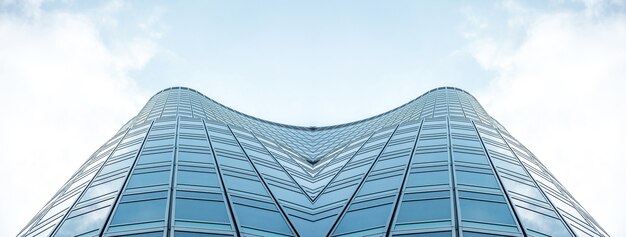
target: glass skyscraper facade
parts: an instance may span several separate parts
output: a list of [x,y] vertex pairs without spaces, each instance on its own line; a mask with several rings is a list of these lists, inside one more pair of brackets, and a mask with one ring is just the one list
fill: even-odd
[[141,111],[95,152],[17,236],[130,236],[134,237],[199,236],[431,236],[493,237],[500,236],[609,236],[541,163],[535,156],[484,110],[474,97],[460,89],[448,87],[436,88],[396,109],[364,120],[327,127],[299,127],[271,122],[246,115],[224,106],[189,88],[176,87],[163,90],[151,98]]

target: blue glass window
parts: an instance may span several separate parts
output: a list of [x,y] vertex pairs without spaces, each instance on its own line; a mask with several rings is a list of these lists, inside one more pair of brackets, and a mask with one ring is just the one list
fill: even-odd
[[398,217],[397,222],[409,222],[424,221],[435,220],[450,219],[451,211],[451,207],[450,199],[433,199],[429,200],[409,201],[403,201],[401,207]]
[[157,200],[135,201],[137,202],[120,203],[112,220],[111,224],[117,224],[138,222],[164,219],[166,202],[166,199],[155,199]]
[[536,232],[548,236],[563,237],[567,237],[572,236],[561,221],[555,218],[551,217],[523,208],[517,208],[516,210],[518,213],[522,223],[530,232]]
[[488,234],[484,233],[470,232],[465,232],[467,231],[463,232],[463,236],[466,237],[507,237],[503,235]]
[[86,190],[83,196],[82,198],[81,196],[81,201],[89,200],[100,196],[106,194],[119,190],[122,185],[123,185],[124,179],[122,177],[103,183],[101,183],[97,185],[93,185]]
[[66,220],[57,232],[57,236],[76,236],[88,232],[95,230],[99,230],[104,223],[110,209],[108,208],[103,208],[95,211],[91,212],[72,218]]
[[394,235],[392,236],[407,237],[451,237],[452,235],[453,234],[449,231],[444,231],[446,232],[434,232],[420,233],[406,234]]
[[[147,140],[145,146],[147,147],[166,146],[170,146],[174,144],[174,137],[167,139],[157,139],[159,140],[153,139],[155,140],[151,139]],[[153,136],[155,132],[154,131],[149,135]],[[169,133],[173,133],[173,129],[172,131]],[[169,132],[165,132],[163,133],[167,133]]]
[[170,152],[166,152],[164,153],[146,154],[142,154],[139,159],[137,163],[138,164],[145,164],[163,162],[172,161],[173,159],[173,154]]
[[390,213],[390,205],[385,205],[381,206],[373,206],[363,209],[357,211],[347,212],[340,223],[335,231],[335,234],[345,233],[353,231],[375,227],[380,226],[385,226],[387,220]]
[[165,191],[160,191],[158,192],[152,192],[136,194],[128,194],[123,196],[121,200],[121,202],[128,202],[141,200],[150,199],[165,198],[169,192]]
[[457,179],[457,183],[460,184],[475,186],[484,187],[495,188],[499,188],[497,181],[493,175],[491,174],[463,171],[460,170],[456,172]]
[[128,188],[132,188],[150,186],[168,184],[170,179],[170,174],[169,169],[165,171],[153,172],[145,173],[133,174],[128,184]]
[[487,157],[484,155],[480,155],[467,153],[459,152],[454,152],[453,155],[455,161],[466,162],[473,163],[488,164]]
[[178,161],[194,162],[201,163],[212,163],[212,156],[209,154],[204,153],[184,152],[179,152],[177,157]]
[[132,165],[133,159],[123,159],[123,160],[108,164],[102,168],[101,172],[100,170],[100,175],[109,173],[113,171],[116,171],[122,168],[126,168]]
[[[414,162],[424,163],[433,162],[446,162],[449,160],[448,153],[446,152],[436,152],[438,153],[419,154],[415,154],[413,158]],[[418,147],[421,146],[418,142]]]
[[202,221],[215,222],[228,222],[227,211],[224,202],[216,201],[202,200],[188,199],[178,198],[176,201],[176,218],[181,219]]
[[507,204],[495,202],[476,200],[464,199],[460,199],[461,215],[464,220],[471,220],[485,222],[497,223],[515,225],[513,218]]
[[124,235],[126,237],[162,237],[163,235],[163,233],[161,232],[151,232],[149,233],[132,234]]
[[239,205],[235,205],[235,211],[239,219],[241,225],[254,227],[272,231],[291,235],[292,234],[290,229],[287,225],[281,214],[279,212],[247,206]]
[[418,186],[441,185],[447,185],[449,182],[449,175],[447,169],[442,171],[438,171],[418,172],[410,172],[407,185],[412,186]]
[[475,192],[463,191],[459,191],[459,196],[462,198],[480,199],[484,200],[500,202],[505,202],[505,197],[499,194],[491,194]]
[[190,232],[176,231],[174,235],[174,237],[221,237],[234,236],[232,235],[228,235],[216,234],[206,233]]
[[446,191],[423,192],[417,193],[405,193],[404,196],[404,200],[408,200],[427,199],[448,198],[450,195],[450,190],[444,190]]
[[178,184],[194,185],[199,186],[218,186],[217,180],[217,176],[213,173],[200,172],[192,171],[179,170],[177,174],[179,175],[177,180]]

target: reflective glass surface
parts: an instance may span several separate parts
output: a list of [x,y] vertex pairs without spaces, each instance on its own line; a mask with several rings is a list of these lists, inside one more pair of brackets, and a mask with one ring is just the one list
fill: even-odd
[[190,236],[379,236],[455,236],[472,237],[525,236],[609,236],[537,159],[497,121],[489,115],[472,95],[458,88],[444,87],[434,89],[398,108],[376,116],[351,123],[322,127],[301,127],[272,122],[246,115],[224,106],[190,88],[174,87],[163,90],[152,97],[142,110],[91,156],[17,236],[133,236],[137,237]]

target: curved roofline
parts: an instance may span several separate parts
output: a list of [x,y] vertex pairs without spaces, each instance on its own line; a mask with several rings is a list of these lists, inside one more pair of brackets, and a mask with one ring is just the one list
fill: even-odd
[[246,117],[249,118],[266,123],[283,127],[295,129],[312,131],[321,130],[325,130],[348,126],[355,124],[360,123],[380,117],[398,110],[407,105],[435,91],[440,90],[447,89],[451,89],[463,92],[475,99],[476,99],[473,95],[466,91],[457,87],[445,86],[435,88],[428,91],[414,99],[407,102],[395,108],[377,115],[372,116],[367,118],[350,122],[333,125],[323,126],[319,127],[315,126],[303,126],[291,125],[267,120],[243,113],[220,103],[212,99],[200,92],[194,89],[188,87],[180,86],[176,86],[163,89],[152,96],[149,100],[151,100],[157,95],[161,93],[169,90],[178,89],[184,89],[192,91],[201,95],[207,99],[233,112]]

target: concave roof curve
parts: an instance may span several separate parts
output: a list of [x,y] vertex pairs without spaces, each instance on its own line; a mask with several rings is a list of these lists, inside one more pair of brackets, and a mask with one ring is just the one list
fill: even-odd
[[476,100],[476,98],[468,92],[460,88],[449,86],[444,86],[435,88],[428,91],[414,99],[404,104],[385,112],[366,118],[354,121],[332,125],[320,126],[300,126],[277,122],[268,120],[244,113],[232,108],[217,101],[192,88],[181,86],[172,87],[166,88],[156,93],[150,100],[164,92],[176,89],[182,89],[191,91],[196,93],[220,107],[227,110],[250,119],[251,119],[268,124],[274,125],[286,128],[309,131],[325,130],[339,128],[361,123],[379,118],[392,113],[425,97],[434,92],[441,90],[454,90],[459,91],[470,97],[474,100]]

